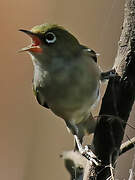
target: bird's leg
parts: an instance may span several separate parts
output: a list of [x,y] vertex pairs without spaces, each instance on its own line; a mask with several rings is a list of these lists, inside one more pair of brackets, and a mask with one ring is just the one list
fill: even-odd
[[115,77],[118,76],[115,70],[116,69],[112,69],[112,70],[104,72],[101,73],[101,78],[100,76],[101,80],[102,81]]
[[[78,145],[74,137],[74,151],[78,151],[79,149],[78,150]],[[81,145],[82,145],[83,139],[84,138],[79,138],[81,137],[78,138]]]
[[81,143],[80,140],[77,135],[74,135],[75,141],[77,146],[80,153],[82,154],[83,152],[84,151]]
[[75,140],[78,147],[79,152],[85,157],[89,160],[93,162],[96,166],[98,166],[100,162],[97,158],[95,154],[87,147],[89,146],[86,146],[83,148],[82,144],[81,144],[79,139],[77,135],[74,135]]

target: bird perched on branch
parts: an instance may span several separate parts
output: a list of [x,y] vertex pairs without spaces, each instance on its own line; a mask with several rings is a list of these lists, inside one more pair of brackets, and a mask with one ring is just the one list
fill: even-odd
[[91,108],[95,103],[99,96],[99,91],[101,76],[101,71],[97,63],[97,56],[95,52],[85,46],[81,45],[77,39],[74,36],[61,26],[53,24],[43,24],[33,27],[30,31],[21,29],[20,30],[28,35],[32,40],[31,45],[20,50],[21,51],[27,51],[31,56],[34,67],[34,72],[33,87],[34,93],[39,104],[49,109],[58,116],[64,119],[67,126],[71,131],[75,135],[82,141],[83,135],[93,133],[97,122],[95,120],[91,115]]

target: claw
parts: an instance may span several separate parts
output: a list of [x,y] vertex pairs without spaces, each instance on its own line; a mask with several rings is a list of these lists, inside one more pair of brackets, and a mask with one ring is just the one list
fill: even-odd
[[75,140],[78,147],[79,152],[90,161],[91,161],[97,166],[99,166],[101,161],[99,160],[98,159],[94,153],[90,150],[88,146],[86,146],[83,148],[82,144],[81,144],[79,139],[75,134],[74,136]]
[[112,69],[112,70],[106,72],[102,72],[101,75],[100,79],[101,77],[101,81],[107,80],[108,79],[113,78],[117,76],[118,76],[115,70],[116,69]]

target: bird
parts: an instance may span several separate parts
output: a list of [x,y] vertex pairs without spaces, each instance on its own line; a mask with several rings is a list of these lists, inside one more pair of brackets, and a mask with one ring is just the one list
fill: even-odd
[[58,116],[64,120],[67,127],[75,137],[79,140],[80,144],[82,144],[83,138],[85,135],[93,133],[95,129],[97,121],[92,117],[91,111],[96,102],[98,101],[101,81],[101,76],[102,72],[97,62],[97,53],[93,50],[81,44],[78,39],[62,26],[55,24],[50,24],[47,23],[35,26],[30,30],[19,29],[26,34],[31,38],[31,44],[26,47],[21,49],[20,52],[26,51],[31,57],[33,64],[34,68],[33,89],[34,94],[37,100],[40,105],[51,110],[54,114]]

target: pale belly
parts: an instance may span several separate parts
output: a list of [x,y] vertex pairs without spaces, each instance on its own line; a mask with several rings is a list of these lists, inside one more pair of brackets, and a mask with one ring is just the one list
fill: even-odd
[[44,102],[48,104],[49,108],[57,115],[64,119],[64,120],[68,120],[75,121],[75,123],[78,123],[88,115],[92,106],[96,101],[99,95],[99,87],[100,83],[99,76],[99,71],[95,63],[88,63],[91,61],[87,60],[89,61],[85,63],[81,61],[79,62],[82,64],[77,63],[74,65],[64,68],[62,68],[56,71],[44,72],[39,72],[39,69],[36,70],[34,78],[34,85],[36,89],[38,89],[39,94],[42,102],[41,105],[45,103]]
[[49,80],[46,80],[45,86],[40,86],[39,89],[39,93],[42,99],[42,101],[46,102],[51,110],[57,115],[66,120],[70,120],[75,122],[73,123],[78,123],[84,119],[89,113],[91,108],[98,98],[99,94],[99,81],[91,79],[86,73],[86,76],[82,77],[83,76],[77,77],[79,76],[68,76],[68,78],[64,77],[65,76],[50,78],[49,76]]

